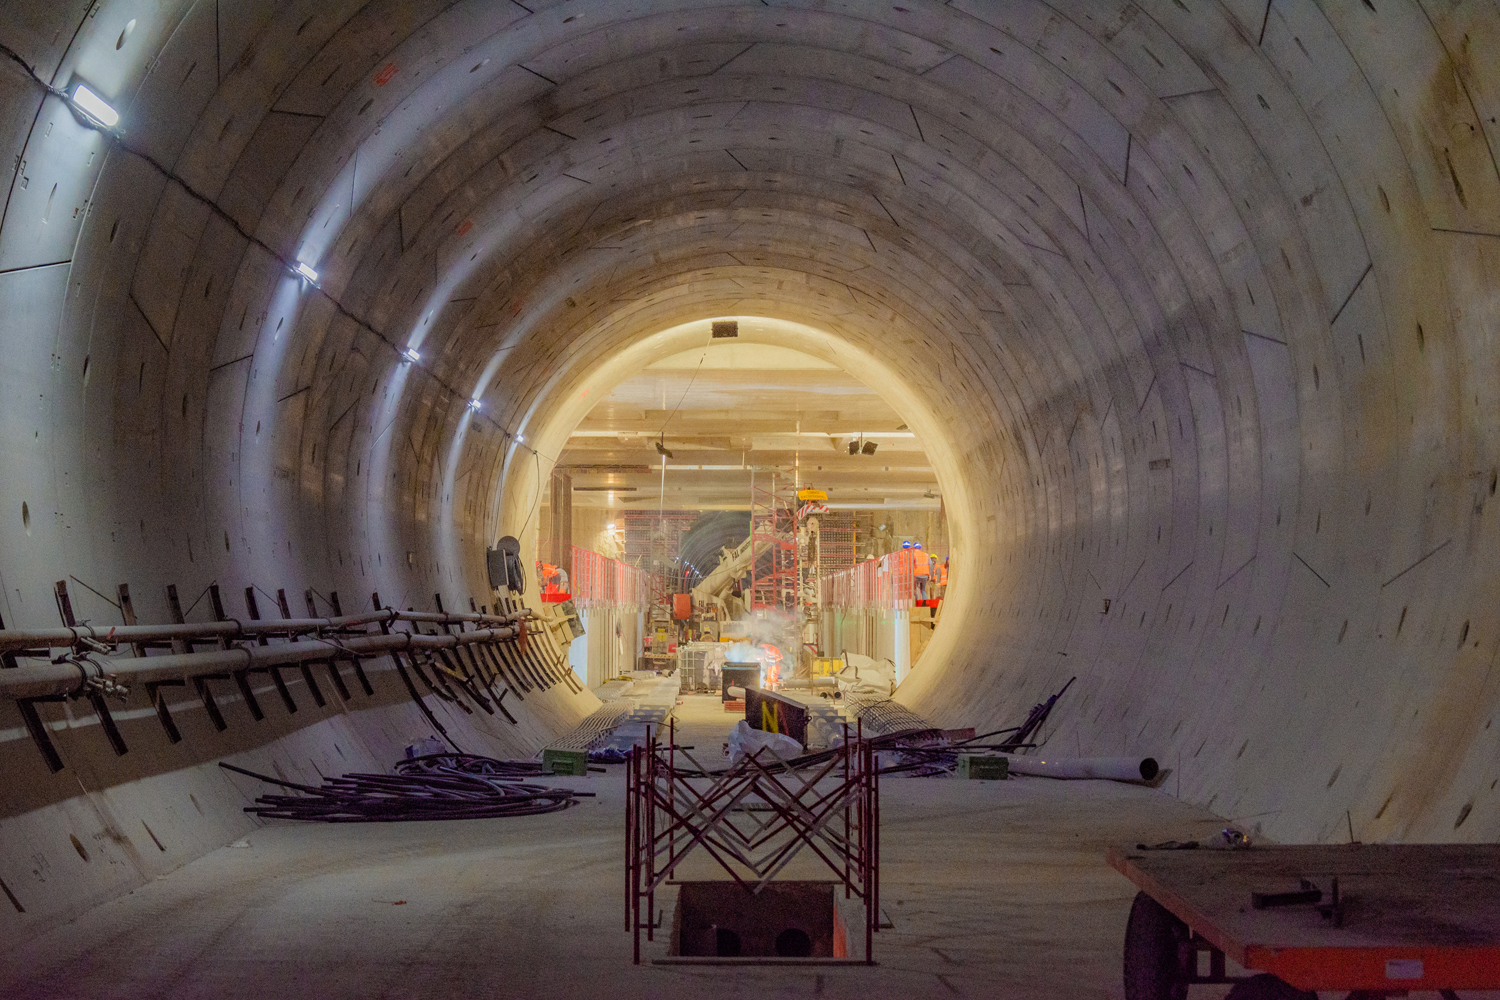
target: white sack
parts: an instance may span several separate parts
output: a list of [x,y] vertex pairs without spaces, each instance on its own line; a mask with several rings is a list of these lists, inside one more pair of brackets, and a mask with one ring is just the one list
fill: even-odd
[[[728,740],[730,763],[735,764],[742,758],[763,748],[769,748],[769,751],[784,760],[801,755],[803,748],[797,740],[787,735],[767,732],[751,728],[747,721],[741,720],[732,729]],[[763,754],[761,760],[766,763],[772,763],[768,754]]]

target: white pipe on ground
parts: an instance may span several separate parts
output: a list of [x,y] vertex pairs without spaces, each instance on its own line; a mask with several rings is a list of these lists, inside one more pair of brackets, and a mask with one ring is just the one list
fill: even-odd
[[816,690],[820,689],[837,690],[837,679],[831,676],[821,676],[810,678],[798,678],[782,679],[781,684],[784,689],[793,690]]
[[1141,782],[1155,779],[1160,771],[1157,761],[1150,757],[1053,758],[1016,755],[1004,755],[1009,760],[1009,773],[1064,779],[1094,779]]

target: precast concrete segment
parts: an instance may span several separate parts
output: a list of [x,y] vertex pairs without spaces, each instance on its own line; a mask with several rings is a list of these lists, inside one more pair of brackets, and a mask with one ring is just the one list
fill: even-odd
[[[766,321],[764,339],[833,361],[880,391],[920,438],[939,480],[955,544],[946,613],[899,697],[937,724],[1003,726],[1076,674],[1049,737],[1080,755],[1156,755],[1175,793],[1289,840],[1492,839],[1500,829],[1497,651],[1500,303],[1500,15],[1491,3],[1101,0],[818,5],[798,2],[324,3],[105,0],[93,6],[23,4],[0,15],[0,136],[16,164],[0,228],[0,545],[6,626],[53,628],[52,582],[76,576],[79,618],[113,622],[116,581],[152,603],[163,588],[282,586],[387,594],[403,607],[491,605],[482,552],[503,533],[533,544],[542,481],[590,398],[654,360],[697,345],[711,316]],[[29,880],[72,848],[60,830],[103,798],[129,800],[118,763],[102,757],[79,791],[28,778],[3,808],[29,849],[0,853],[0,880]],[[597,703],[560,692],[513,706],[534,745],[577,724]],[[122,114],[117,133],[99,132],[66,103],[82,81]],[[311,745],[328,721],[234,735],[270,748]],[[392,704],[366,712],[384,749],[416,708]],[[134,750],[129,781],[171,783],[171,757],[145,762]]]

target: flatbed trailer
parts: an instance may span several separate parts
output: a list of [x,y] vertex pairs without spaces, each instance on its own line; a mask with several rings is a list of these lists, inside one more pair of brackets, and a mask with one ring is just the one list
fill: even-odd
[[[1235,983],[1230,1000],[1290,1000],[1311,995],[1310,991],[1349,991],[1350,1000],[1402,995],[1411,990],[1437,991],[1450,998],[1460,989],[1500,990],[1500,845],[1351,845],[1343,846],[1251,846],[1238,849],[1110,848],[1105,859],[1139,888],[1126,933],[1124,964],[1126,1000],[1183,1000],[1192,984]],[[1226,958],[1258,975],[1227,975]]]

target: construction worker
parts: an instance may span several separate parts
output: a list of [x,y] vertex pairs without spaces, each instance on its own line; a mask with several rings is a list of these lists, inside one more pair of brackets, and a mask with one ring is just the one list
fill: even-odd
[[942,561],[939,568],[939,591],[938,595],[940,599],[946,598],[946,589],[948,581],[949,557],[945,557]]
[[923,551],[921,543],[912,544],[912,569],[916,599],[920,601],[926,601],[931,569],[927,553]]
[[567,594],[569,583],[566,572],[559,567],[549,563],[540,563],[540,570],[539,574],[542,584],[542,592],[544,599],[548,595]]

